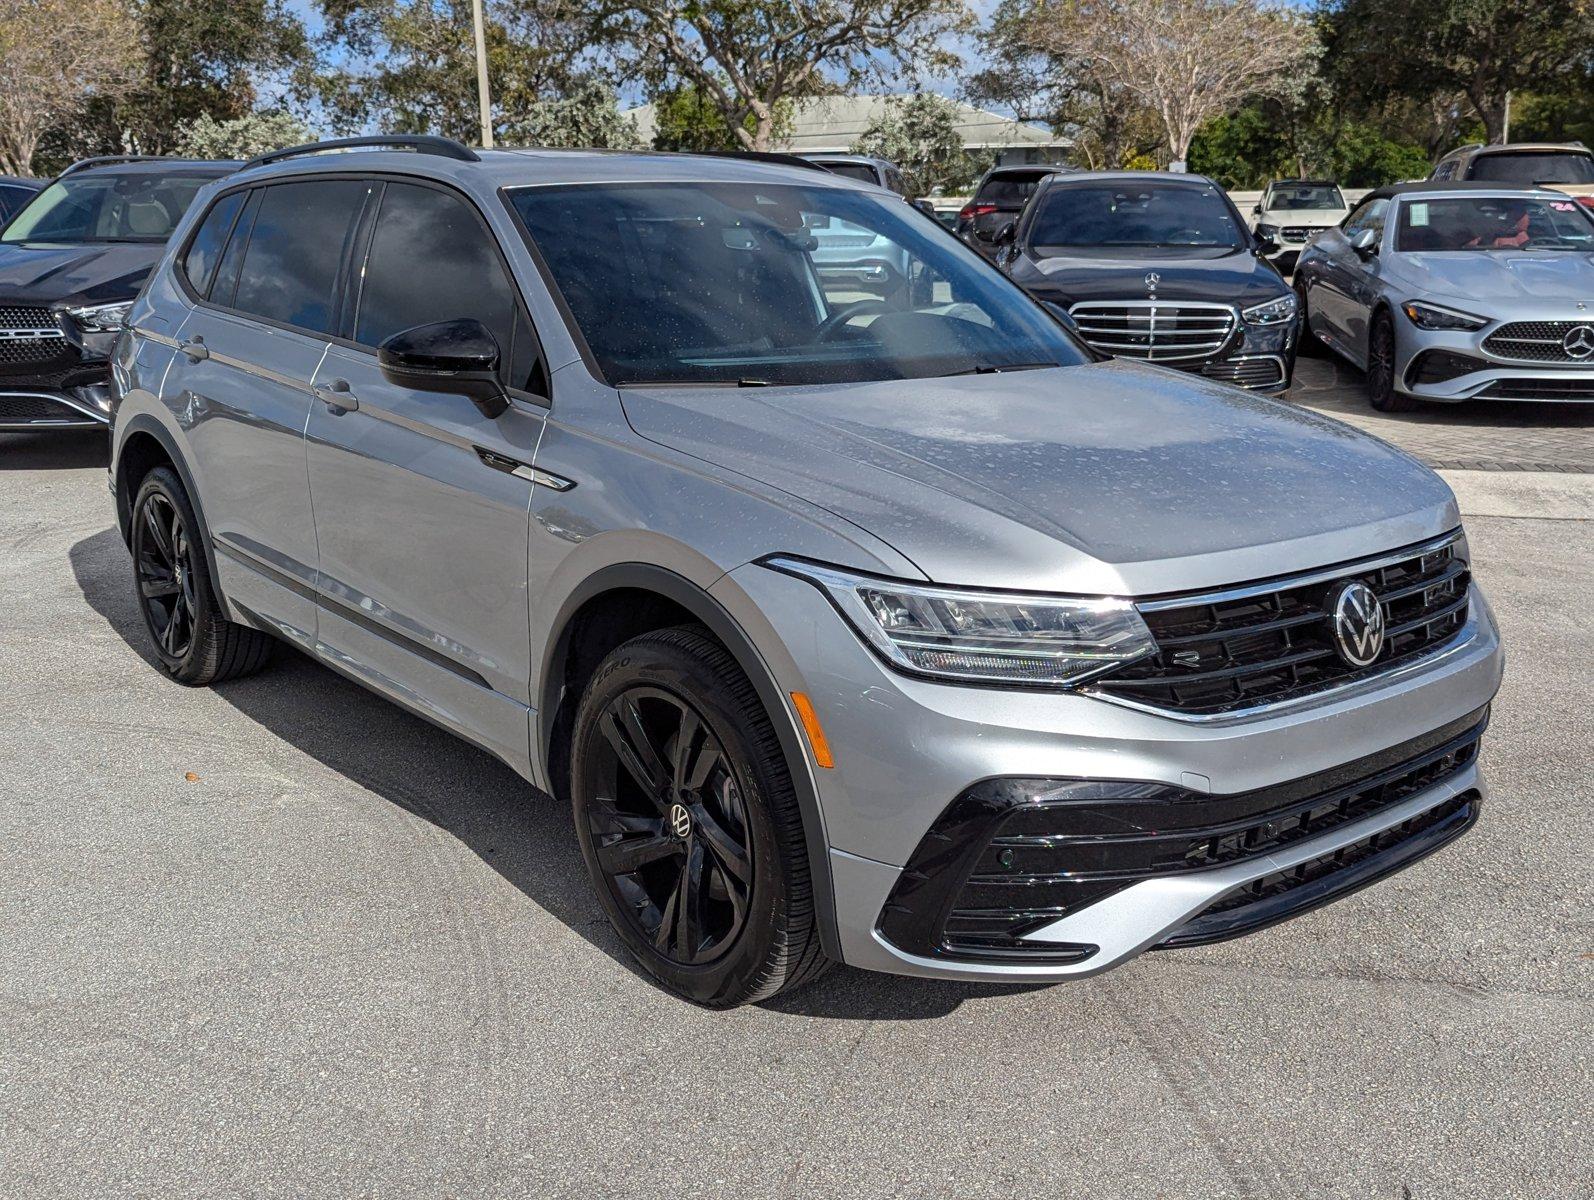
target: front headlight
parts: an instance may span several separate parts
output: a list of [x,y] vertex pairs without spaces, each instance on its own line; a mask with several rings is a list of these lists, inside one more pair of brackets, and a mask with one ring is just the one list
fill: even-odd
[[859,575],[789,557],[766,559],[764,565],[816,584],[875,651],[894,667],[910,673],[953,680],[1060,686],[1073,685],[1112,667],[1155,652],[1155,643],[1142,618],[1129,600],[1107,597],[1070,597],[951,588]]
[[1424,330],[1443,331],[1476,331],[1488,323],[1488,318],[1424,302],[1408,301],[1401,306],[1404,313],[1415,325]]
[[1293,293],[1287,293],[1283,296],[1242,310],[1244,319],[1248,324],[1265,326],[1278,324],[1294,319],[1297,308],[1297,301]]
[[1280,231],[1280,226],[1266,222],[1258,222],[1255,226],[1254,231],[1257,235],[1262,237],[1277,238]]
[[66,308],[62,310],[83,332],[114,332],[122,328],[133,306],[133,301],[109,304]]

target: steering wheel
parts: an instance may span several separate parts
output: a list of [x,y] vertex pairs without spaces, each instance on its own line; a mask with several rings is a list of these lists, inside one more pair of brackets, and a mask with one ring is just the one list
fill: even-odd
[[854,318],[869,312],[881,312],[890,311],[892,306],[880,299],[866,298],[846,305],[836,310],[817,327],[812,340],[817,343],[829,340],[834,333]]

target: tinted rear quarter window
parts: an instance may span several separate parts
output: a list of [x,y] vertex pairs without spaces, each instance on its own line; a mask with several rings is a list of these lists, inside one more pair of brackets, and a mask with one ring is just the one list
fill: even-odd
[[215,270],[237,216],[246,198],[246,192],[235,192],[222,198],[210,209],[190,243],[184,258],[183,271],[195,292],[201,296],[208,296]]
[[354,180],[316,180],[264,187],[239,273],[232,306],[247,313],[315,333],[331,332],[334,312],[334,292],[354,220],[370,185]]

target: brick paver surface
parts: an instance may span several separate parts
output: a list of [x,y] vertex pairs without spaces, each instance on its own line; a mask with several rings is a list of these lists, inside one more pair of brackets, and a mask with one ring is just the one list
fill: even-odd
[[1454,405],[1426,404],[1411,414],[1383,414],[1369,406],[1361,372],[1341,360],[1301,357],[1289,397],[1294,402],[1355,425],[1405,448],[1435,468],[1517,471],[1557,471],[1594,473],[1594,404],[1548,404],[1477,401]]

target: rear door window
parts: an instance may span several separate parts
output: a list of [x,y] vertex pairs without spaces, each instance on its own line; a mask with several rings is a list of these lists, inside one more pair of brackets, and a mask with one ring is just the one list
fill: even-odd
[[194,291],[201,296],[208,296],[215,271],[238,214],[247,196],[246,192],[239,191],[226,196],[213,205],[190,242],[184,258],[183,272]]
[[[374,348],[396,333],[424,324],[466,318],[481,320],[499,343],[502,365],[507,369],[523,355],[516,355],[517,293],[505,270],[494,238],[473,209],[461,198],[435,188],[395,183],[386,186],[366,257],[355,315],[354,341]],[[525,386],[524,372],[515,367],[506,380],[513,386]],[[522,340],[529,343],[529,330]]]
[[239,272],[232,307],[252,315],[315,333],[333,332],[336,291],[354,222],[370,185],[357,180],[313,180],[264,187]]

